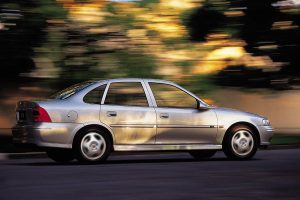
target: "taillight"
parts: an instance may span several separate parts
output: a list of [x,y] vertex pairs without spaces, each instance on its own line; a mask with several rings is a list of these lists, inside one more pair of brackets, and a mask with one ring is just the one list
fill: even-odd
[[46,110],[43,108],[39,106],[37,107],[33,110],[33,121],[36,122],[52,122],[50,117]]

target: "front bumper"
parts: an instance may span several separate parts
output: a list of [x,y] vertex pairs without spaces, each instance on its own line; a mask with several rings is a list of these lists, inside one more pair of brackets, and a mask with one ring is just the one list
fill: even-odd
[[271,140],[274,134],[274,129],[270,126],[258,126],[259,131],[260,135],[260,146],[267,146],[271,144]]
[[72,148],[72,133],[76,126],[76,124],[70,123],[39,123],[32,125],[17,125],[12,128],[13,143],[17,146],[30,145],[35,145],[39,147],[44,147],[67,148]]

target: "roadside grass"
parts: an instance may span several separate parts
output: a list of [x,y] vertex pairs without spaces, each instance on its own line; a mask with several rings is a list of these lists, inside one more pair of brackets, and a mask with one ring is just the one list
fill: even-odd
[[271,141],[271,145],[289,145],[300,144],[300,135],[290,135],[278,134],[274,134],[274,135]]

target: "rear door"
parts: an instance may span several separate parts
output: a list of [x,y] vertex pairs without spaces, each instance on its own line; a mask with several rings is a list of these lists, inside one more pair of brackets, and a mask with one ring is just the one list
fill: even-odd
[[115,136],[116,144],[152,144],[155,142],[156,126],[156,114],[154,108],[149,106],[150,104],[150,100],[149,96],[145,91],[144,81],[111,81],[104,95],[104,98],[101,107],[100,116],[100,120],[111,127]]

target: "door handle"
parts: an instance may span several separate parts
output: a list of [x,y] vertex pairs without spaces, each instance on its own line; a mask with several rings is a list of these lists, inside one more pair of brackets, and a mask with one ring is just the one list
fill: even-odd
[[106,113],[108,117],[113,117],[117,116],[117,112],[113,111],[107,111],[107,113]]
[[167,113],[160,113],[160,118],[165,118],[163,119],[169,118],[169,114]]

